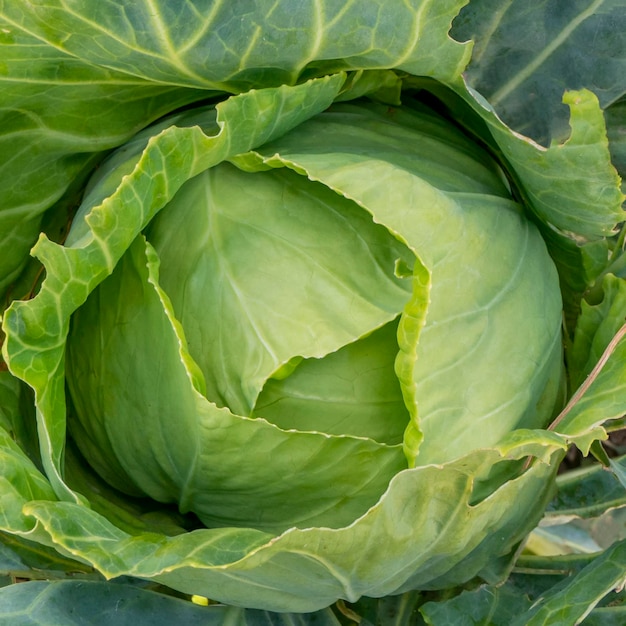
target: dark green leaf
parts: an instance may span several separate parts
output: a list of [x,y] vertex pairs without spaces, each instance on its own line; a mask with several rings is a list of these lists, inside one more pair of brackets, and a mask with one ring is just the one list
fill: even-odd
[[605,115],[607,122],[607,129],[611,153],[613,162],[622,178],[626,178],[626,98],[623,98],[605,110]]
[[535,602],[528,613],[511,623],[515,626],[534,626],[554,624],[579,624],[608,593],[624,585],[626,581],[626,540],[622,540],[605,551],[570,580],[566,580],[546,593]]
[[355,622],[362,626],[420,626],[425,624],[419,612],[418,607],[423,601],[422,592],[412,591],[397,595],[384,597],[379,599],[373,598],[363,598],[357,602],[349,605],[338,603],[339,611],[349,619],[348,623]]
[[473,591],[467,591],[449,600],[440,602],[430,602],[422,606],[420,610],[426,619],[427,623],[433,626],[510,626],[516,617],[528,610],[531,603],[529,598],[522,592],[510,583],[502,587],[483,586]]
[[[558,492],[555,498],[548,506],[547,513],[548,517],[570,517],[589,518],[597,516],[613,508],[626,506],[626,491],[619,482],[614,474],[597,464],[578,470],[565,473],[557,479]],[[612,462],[623,471],[626,467],[626,457]]]
[[473,57],[467,73],[468,82],[488,99],[503,120],[514,129],[546,145],[552,140],[563,140],[567,135],[567,109],[561,103],[563,92],[569,89],[588,88],[598,95],[603,109],[626,93],[626,13],[623,0],[547,0],[542,2],[487,0],[472,0],[455,21],[453,35],[461,41],[471,38],[476,39]]
[[221,606],[201,606],[188,601],[132,586],[110,583],[68,581],[70,582],[30,582],[13,585],[0,589],[0,623],[18,626],[167,626],[175,624],[194,626],[339,626],[339,623],[330,609],[311,614],[280,614]]
[[[144,126],[169,111],[205,96],[207,92],[154,83],[100,67],[96,67],[58,49],[47,45],[7,19],[4,2],[0,2],[0,45],[2,49],[2,62],[0,66],[0,178],[4,183],[0,201],[0,241],[4,252],[0,258],[0,294],[17,277],[39,232],[42,214],[61,198],[73,181],[97,163],[99,153],[120,145]],[[22,13],[22,3],[10,3]]]
[[509,580],[502,586],[482,586],[473,590],[464,592],[451,598],[426,603],[419,609],[431,626],[573,626],[586,617],[584,624],[603,625],[623,624],[624,610],[624,592],[613,592],[626,577],[625,541],[598,555],[558,557],[523,557]]

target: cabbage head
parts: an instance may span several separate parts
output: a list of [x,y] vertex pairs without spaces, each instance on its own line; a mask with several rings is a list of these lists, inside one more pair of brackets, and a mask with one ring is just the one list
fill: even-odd
[[[23,544],[40,546],[108,577],[132,576],[225,603],[274,611],[315,611],[338,600],[450,588],[477,579],[493,583],[503,580],[523,539],[536,524],[552,494],[554,474],[570,442],[588,447],[601,436],[608,414],[572,413],[559,433],[547,428],[564,404],[563,322],[575,319],[581,307],[567,269],[576,245],[605,241],[621,218],[619,180],[609,161],[601,110],[592,93],[570,93],[573,154],[556,145],[544,148],[510,130],[462,77],[472,47],[449,38],[450,23],[463,2],[421,3],[414,10],[399,2],[380,10],[395,27],[390,30],[372,5],[356,22],[350,6],[320,14],[309,29],[296,29],[287,3],[250,3],[237,27],[216,2],[204,27],[192,32],[163,6],[159,18],[136,15],[154,3],[86,3],[67,11],[64,3],[48,1],[16,15],[0,5],[24,42],[49,41],[48,55],[64,54],[75,80],[128,95],[128,113],[102,111],[102,128],[64,154],[76,112],[56,111],[65,126],[52,160],[65,174],[41,181],[41,196],[50,184],[49,202],[28,227],[45,229],[32,251],[41,266],[18,254],[6,260],[5,284],[20,276],[3,316],[2,429],[1,532]],[[423,37],[401,36],[404,11],[423,26]],[[52,233],[70,214],[71,228],[56,244]],[[15,299],[22,286],[34,284],[30,295]],[[319,36],[309,49],[304,39],[316,31]],[[164,44],[170,56],[153,51]],[[126,29],[135,20],[146,28]]]
[[[449,123],[420,108],[348,103],[333,106],[274,141],[206,170],[184,183],[72,318],[67,351],[67,379],[75,411],[68,428],[84,456],[107,482],[128,495],[149,497],[195,514],[208,527],[235,526],[279,533],[293,527],[346,527],[376,504],[394,476],[410,467],[453,461],[478,448],[497,444],[515,428],[539,428],[549,423],[561,374],[561,300],[556,271],[538,232],[511,197],[502,173],[489,156]],[[103,164],[85,200],[87,207],[100,200],[128,166],[127,154]],[[216,115],[212,109],[193,113],[194,122],[209,127]],[[80,217],[66,244],[81,240]]]

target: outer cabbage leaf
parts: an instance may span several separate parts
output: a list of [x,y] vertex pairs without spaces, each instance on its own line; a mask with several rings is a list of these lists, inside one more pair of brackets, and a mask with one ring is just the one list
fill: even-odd
[[95,65],[110,68],[159,83],[199,88],[218,89],[233,93],[251,89],[297,83],[303,73],[320,75],[354,69],[385,69],[396,67],[411,73],[447,80],[458,75],[469,61],[471,45],[459,43],[448,36],[450,24],[466,0],[388,0],[363,3],[328,0],[300,3],[295,11],[292,3],[269,0],[241,0],[235,5],[221,1],[186,0],[173,6],[166,0],[139,0],[129,4],[82,1],[42,0],[31,1],[28,12],[10,1],[4,0],[0,5],[0,12],[7,20],[55,47]]
[[88,623],[100,626],[131,626],[144,623],[147,618],[153,626],[179,624],[190,626],[221,626],[227,624],[242,626],[340,626],[339,622],[330,609],[318,612],[313,615],[277,615],[260,611],[221,606],[206,607],[139,587],[126,584],[108,584],[104,582],[86,582],[82,581],[52,582],[37,581],[11,586],[0,590],[0,619],[9,620],[14,624],[29,624],[33,626],[77,626]]
[[[552,144],[543,157],[539,157],[540,149],[525,141],[511,139],[510,132],[492,122],[495,136],[511,167],[514,178],[518,181],[530,204],[548,224],[576,237],[592,240],[614,234],[615,226],[625,218],[621,206],[624,198],[619,189],[620,180],[611,163],[605,124],[596,96],[587,90],[566,92],[562,101],[569,106],[571,133],[564,144]],[[586,206],[591,194],[595,200]],[[584,188],[584,196],[579,193]]]
[[2,65],[0,69],[0,153],[4,156],[0,162],[0,179],[3,185],[3,193],[0,202],[0,243],[4,252],[0,259],[0,294],[4,292],[20,271],[39,232],[42,214],[57,202],[77,178],[83,178],[86,170],[93,168],[102,152],[118,146],[130,138],[141,128],[171,110],[206,96],[206,92],[157,84],[92,65],[52,47],[5,20],[0,4],[0,45],[2,49]]
[[[118,260],[140,231],[188,178],[218,162],[286,130],[326,107],[341,87],[344,77],[337,75],[293,88],[281,88],[243,94],[218,106],[218,133],[207,137],[199,127],[185,128],[170,127],[150,142],[132,172],[115,192],[85,218],[88,232],[74,247],[63,248],[42,236],[33,252],[47,268],[48,276],[37,298],[39,304],[33,312],[28,302],[14,302],[4,315],[3,328],[8,337],[1,348],[11,370],[35,388],[43,462],[50,480],[58,491],[73,499],[61,477],[61,460],[65,437],[64,366],[64,342],[71,313],[84,302],[90,291],[110,273]],[[140,200],[136,213],[124,208],[136,204]]]
[[482,95],[461,79],[454,81],[444,88],[430,81],[408,78],[407,85],[431,89],[449,108],[453,116],[481,140],[487,142],[502,162],[528,207],[543,224],[580,244],[601,239],[613,235],[616,227],[624,218],[622,207],[624,197],[620,190],[620,179],[611,161],[605,121],[596,96],[590,90],[569,91],[562,95],[562,102],[569,107],[570,136],[562,143],[555,141],[546,148],[509,128],[498,116],[496,110]]
[[[429,625],[444,626],[469,618],[472,624],[500,626],[535,626],[551,624],[570,624],[617,625],[622,623],[625,615],[622,598],[617,597],[613,591],[622,587],[624,582],[625,541],[621,541],[590,560],[588,556],[579,564],[571,560],[555,557],[552,562],[542,559],[543,569],[535,574],[514,574],[503,587],[484,586],[472,591],[466,591],[451,599],[440,602],[428,602],[419,609]],[[606,596],[614,598],[614,605],[596,607]]]
[[301,3],[296,14],[288,3],[240,1],[234,14],[230,3],[189,0],[175,5],[151,0],[123,4],[87,1],[39,0],[25,4],[2,0],[0,4],[0,42],[3,60],[0,70],[0,152],[11,156],[0,163],[3,196],[0,205],[0,244],[11,253],[0,257],[0,294],[17,278],[40,229],[41,217],[74,185],[84,183],[84,173],[95,166],[102,152],[120,145],[153,120],[184,105],[226,91],[230,93],[296,82],[308,76],[351,69],[402,67],[408,71],[445,79],[457,75],[468,61],[471,46],[454,41],[446,33],[463,0],[368,3],[367,7],[336,1]]
[[[598,464],[567,472],[559,476],[557,483],[558,489],[557,494],[546,510],[544,521],[548,526],[576,519],[586,519],[600,516],[605,513],[626,507],[626,492],[615,476]],[[614,460],[622,466],[626,468],[626,458]]]
[[[344,529],[292,529],[277,537],[248,529],[199,530],[171,537],[150,532],[131,537],[85,506],[69,502],[31,501],[29,492],[17,498],[29,519],[38,520],[30,537],[88,562],[109,577],[125,574],[154,579],[174,588],[234,604],[283,611],[310,611],[327,606],[339,596],[354,601],[361,595],[380,596],[416,587],[435,588],[451,586],[472,577],[498,554],[506,554],[537,521],[528,511],[541,512],[535,503],[551,495],[550,479],[556,466],[540,462],[515,480],[505,482],[485,500],[475,501],[475,481],[501,463],[508,467],[511,459],[530,454],[542,454],[544,461],[561,457],[565,446],[558,438],[544,436],[537,431],[498,450],[476,452],[451,464],[406,470],[394,477],[385,496],[363,517]],[[14,517],[23,515],[12,507]],[[417,500],[412,494],[424,495]]]
[[453,36],[459,40],[472,39],[477,42],[466,74],[468,82],[484,96],[496,110],[503,121],[515,130],[547,146],[553,140],[564,140],[568,134],[566,109],[560,101],[566,90],[587,88],[596,93],[604,110],[626,92],[626,51],[623,34],[626,28],[623,0],[575,0],[564,4],[557,0],[529,3],[524,0],[473,0],[462,11],[454,23]]
[[616,543],[597,557],[571,580],[567,580],[551,589],[536,601],[527,613],[519,617],[513,622],[514,626],[537,626],[548,623],[563,623],[580,624],[602,598],[615,589],[621,589],[626,581],[624,566],[626,559],[626,540]]

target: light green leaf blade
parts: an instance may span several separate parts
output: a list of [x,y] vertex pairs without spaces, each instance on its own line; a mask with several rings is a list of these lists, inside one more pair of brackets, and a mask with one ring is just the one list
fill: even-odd
[[217,122],[220,130],[216,135],[206,136],[199,127],[185,128],[173,127],[164,131],[147,146],[132,173],[106,201],[94,208],[86,219],[89,228],[86,238],[73,247],[62,248],[42,236],[33,252],[46,267],[47,277],[38,296],[29,302],[14,302],[3,316],[3,329],[7,336],[2,348],[4,358],[11,370],[35,389],[43,460],[47,475],[60,495],[74,499],[61,478],[61,460],[65,437],[64,369],[64,342],[70,316],[86,299],[90,291],[112,271],[114,265],[147,222],[161,209],[187,179],[229,156],[244,151],[281,133],[328,106],[342,85],[344,76],[336,75],[291,88],[261,90],[235,97],[218,105]]
[[[66,502],[30,502],[23,510],[38,520],[36,530],[39,541],[53,542],[61,552],[77,554],[109,577],[124,574],[151,579],[187,593],[209,596],[227,603],[281,611],[313,611],[333,603],[338,597],[354,601],[362,595],[378,597],[417,588],[443,588],[457,585],[472,578],[498,555],[507,555],[535,524],[550,494],[552,478],[566,445],[533,431],[507,449],[476,452],[448,465],[423,467],[398,473],[380,502],[350,526],[340,529],[293,529],[276,538],[247,529],[201,530],[169,538],[155,534],[128,536],[83,505]],[[490,497],[477,501],[473,482],[496,466],[510,467],[511,461],[529,454],[539,454],[552,464],[537,463],[516,479],[493,486]],[[487,577],[493,584],[500,579]]]
[[266,383],[257,401],[254,411],[255,416],[262,417],[284,429],[315,430],[329,434],[346,434],[368,437],[377,441],[392,444],[401,443],[409,417],[398,380],[394,372],[394,364],[398,351],[396,322],[392,322],[365,338],[349,345],[323,359],[308,359],[298,364],[294,372],[282,379],[271,378]]
[[[424,434],[425,447],[419,452],[421,462],[438,462],[486,444],[487,432],[496,441],[521,422],[530,427],[547,423],[560,379],[560,344],[561,304],[554,271],[538,233],[518,214],[516,204],[500,196],[507,194],[486,156],[439,122],[406,111],[343,105],[304,124],[286,136],[257,150],[268,165],[290,167],[358,202],[393,233],[406,242],[432,274],[430,303],[415,355],[406,356],[414,371],[400,380],[405,386],[416,385],[417,425]],[[451,175],[452,152],[463,153],[462,175]],[[472,178],[468,191],[459,194],[460,177]],[[437,132],[448,138],[445,148],[438,154]],[[508,270],[494,274],[493,267],[502,268],[504,263]],[[528,357],[512,360],[511,355],[522,356],[529,350]]]
[[204,374],[208,399],[241,415],[249,415],[267,378],[295,357],[320,358],[356,340],[395,318],[409,298],[410,283],[394,276],[395,263],[400,258],[412,265],[411,252],[358,206],[339,195],[288,170],[273,170],[255,173],[244,172],[228,164],[220,164],[188,182],[148,227],[147,236],[161,258],[160,283],[170,299],[186,334],[191,353]]
[[532,3],[522,0],[503,2],[499,0],[482,0],[469,3],[461,12],[454,25],[453,35],[461,41],[471,39],[476,41],[472,58],[466,74],[468,82],[492,103],[502,120],[515,130],[545,145],[552,140],[564,140],[568,134],[566,109],[560,103],[565,90],[587,88],[597,94],[603,110],[626,92],[626,50],[624,37],[626,22],[623,0],[575,0],[564,4],[558,0]]
[[466,0],[434,0],[346,2],[339,0],[299,3],[245,0],[238,7],[238,20],[233,20],[232,8],[228,3],[188,0],[173,7],[166,0],[139,0],[123,8],[116,4],[87,2],[74,3],[70,11],[62,0],[37,0],[30,3],[28,12],[6,0],[0,3],[0,15],[55,47],[96,65],[111,68],[158,83],[224,90],[232,93],[254,88],[293,84],[305,74],[318,76],[343,70],[399,68],[416,74],[431,75],[443,81],[459,76],[468,61],[470,46],[453,40],[448,35],[451,23]]

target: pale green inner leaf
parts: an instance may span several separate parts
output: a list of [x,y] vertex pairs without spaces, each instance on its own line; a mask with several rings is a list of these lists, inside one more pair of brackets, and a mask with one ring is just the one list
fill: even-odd
[[309,359],[299,363],[292,374],[280,380],[272,378],[267,381],[256,403],[254,414],[268,420],[284,429],[314,430],[331,434],[348,434],[368,437],[381,442],[392,444],[401,443],[409,418],[399,383],[394,371],[394,364],[398,351],[397,334],[397,322],[391,322],[368,336],[321,359]]
[[323,357],[395,318],[409,298],[410,283],[395,276],[395,264],[398,259],[411,259],[410,251],[383,228],[372,223],[370,216],[354,203],[285,169],[247,174],[225,163],[191,179],[149,227],[148,236],[162,260],[161,281],[185,330],[191,353],[202,369],[207,385],[207,398],[240,414],[249,415],[266,380],[293,357]]
[[240,417],[210,402],[198,390],[203,381],[187,350],[182,328],[175,318],[170,301],[158,284],[158,262],[155,252],[139,238],[113,274],[105,280],[73,318],[67,357],[70,386],[79,421],[69,426],[81,449],[100,474],[121,490],[142,493],[162,502],[176,502],[183,512],[192,510],[209,526],[235,525],[275,531],[295,526],[340,526],[350,523],[376,502],[394,475],[406,467],[400,447],[385,446],[368,439],[312,433],[285,432],[263,420]]

